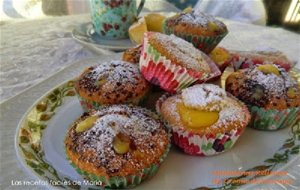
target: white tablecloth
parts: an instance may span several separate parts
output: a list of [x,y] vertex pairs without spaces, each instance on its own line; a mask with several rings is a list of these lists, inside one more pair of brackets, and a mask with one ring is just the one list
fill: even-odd
[[2,24],[1,29],[1,53],[0,51],[1,61],[0,96],[2,101],[17,94],[23,90],[39,82],[76,61],[92,56],[93,54],[75,41],[72,37],[70,31],[77,25],[86,21],[90,18],[87,15],[76,16],[60,17],[36,20],[11,22]]

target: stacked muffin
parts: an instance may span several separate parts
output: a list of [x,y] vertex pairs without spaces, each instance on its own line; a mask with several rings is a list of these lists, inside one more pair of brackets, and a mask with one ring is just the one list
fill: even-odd
[[190,11],[192,12],[184,12],[176,15],[165,20],[163,26],[164,33],[169,34],[173,34],[190,42],[197,48],[201,50],[206,53],[210,53],[226,35],[228,33],[226,25],[222,22],[214,17],[201,12]]
[[168,36],[164,34],[158,33],[147,32],[144,37],[143,46],[139,63],[141,71],[144,77],[153,84],[160,86],[163,89],[172,93],[178,92],[194,83],[204,82],[221,74],[215,63],[205,54],[186,41],[173,35]]

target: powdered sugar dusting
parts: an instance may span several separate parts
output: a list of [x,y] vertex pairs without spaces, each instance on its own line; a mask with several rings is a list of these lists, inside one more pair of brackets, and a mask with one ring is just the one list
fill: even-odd
[[[152,133],[155,133],[163,129],[162,125],[155,114],[145,109],[123,105],[113,105],[115,106],[106,107],[100,110],[93,113],[92,115],[95,115],[99,117],[95,122],[93,127],[81,133],[75,133],[76,141],[78,152],[85,152],[90,151],[98,153],[89,159],[90,163],[91,162],[99,161],[102,166],[106,164],[111,162],[113,158],[117,156],[113,148],[113,141],[115,136],[121,133],[129,137],[133,141],[136,146],[143,144],[144,147],[146,142],[151,141]],[[111,169],[116,168],[120,168],[122,163],[114,163],[109,168]],[[150,142],[148,146],[152,146]]]
[[210,84],[203,84],[199,85],[196,85],[189,88],[185,89],[182,91],[182,95],[183,101],[185,106],[197,109],[201,109],[208,108],[212,111],[217,111],[221,109],[221,101],[223,101],[226,94],[225,90],[214,85]]
[[[207,106],[215,107],[213,106],[217,105],[218,107],[219,117],[216,123],[204,130],[210,131],[210,129],[219,129],[217,128],[225,129],[229,126],[236,125],[235,127],[241,127],[241,123],[248,122],[249,116],[245,105],[231,95],[229,96],[219,87],[215,85],[209,84],[203,84],[199,85],[196,85],[188,88],[182,91],[181,95],[176,95],[168,98],[170,103],[166,105],[162,104],[167,112],[176,122],[171,125],[178,128],[187,127],[182,122],[177,106],[180,103],[184,103],[188,107],[198,110],[212,111],[216,111]],[[198,89],[203,89],[203,86],[205,86],[206,90],[210,90],[216,94],[214,98],[212,93],[211,97],[207,99],[202,98],[208,96],[205,90],[205,93]],[[194,94],[191,97],[190,94]],[[204,93],[204,95],[200,93]]]
[[270,74],[266,74],[257,69],[257,67],[253,69],[249,69],[246,73],[247,80],[252,82],[253,83],[261,85],[265,90],[265,94],[266,93],[270,96],[283,96],[285,93],[286,88],[292,87],[297,85],[295,81],[282,69],[278,67],[275,65],[272,66],[276,67],[280,72],[280,76],[278,76],[272,73]]
[[107,80],[111,81],[115,81],[126,80],[123,82],[134,82],[135,79],[130,76],[134,73],[138,73],[137,67],[136,66],[129,63],[117,60],[114,61],[112,61],[108,64],[109,63],[104,63],[99,65],[95,67],[91,74],[91,78],[98,80],[108,75],[108,76]]
[[109,82],[110,85],[118,85],[118,83],[123,84],[137,84],[138,80],[141,76],[139,70],[137,66],[130,63],[118,60],[114,60],[109,62],[108,62],[97,65],[93,67],[90,67],[88,72],[81,77],[79,81],[80,86],[90,90],[92,92],[99,90],[99,86],[101,86],[101,83]]
[[212,22],[216,24],[221,27],[226,27],[224,23],[218,20],[214,17],[210,15],[206,14],[202,12],[196,11],[198,12],[193,11],[189,13],[181,13],[181,14],[178,18],[178,22],[182,22],[192,24],[190,25],[201,26],[207,26],[209,22]]
[[224,89],[223,89],[218,86],[211,84],[200,84],[188,88],[182,91],[182,97],[184,105],[188,107],[200,110],[215,111],[219,111],[219,119],[215,124],[210,127],[215,128],[226,125],[226,123],[231,123],[237,121],[243,122],[245,119],[243,109],[236,99],[228,97]]
[[197,49],[190,43],[172,34],[170,36],[163,34],[159,33],[155,33],[155,39],[162,45],[160,46],[166,47],[167,51],[177,59],[184,67],[196,70],[197,71],[204,71],[208,72],[210,71],[210,67],[209,66],[204,59],[201,51]]
[[[82,140],[87,143],[84,143],[82,149],[83,147],[84,151],[88,150],[92,150],[97,152],[98,154],[97,158],[98,157],[103,161],[101,162],[105,162],[105,157],[114,155],[114,150],[113,152],[112,145],[113,139],[116,135],[118,132],[118,128],[119,126],[112,128],[113,123],[117,123],[118,126],[120,121],[123,121],[127,118],[119,116],[121,117],[119,117],[112,115],[108,115],[100,118],[95,122],[95,126],[90,129],[86,131],[82,134]],[[105,150],[107,151],[102,151]]]
[[244,111],[242,106],[238,104],[237,100],[235,100],[227,97],[224,99],[226,102],[219,114],[219,117],[218,122],[213,125],[213,127],[227,126],[226,125],[226,123],[232,123],[238,121],[241,123],[246,121],[245,111]]

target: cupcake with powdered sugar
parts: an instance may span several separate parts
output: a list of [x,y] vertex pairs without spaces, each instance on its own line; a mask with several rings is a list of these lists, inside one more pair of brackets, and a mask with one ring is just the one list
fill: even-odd
[[169,135],[157,115],[143,108],[125,105],[114,105],[102,107],[99,111],[94,111],[84,114],[74,122],[68,131],[65,141],[66,151],[67,156],[73,166],[84,178],[89,180],[95,184],[102,184],[103,187],[112,188],[123,188],[132,187],[153,176],[157,171],[159,167],[167,155],[170,147],[170,142]]
[[249,126],[261,130],[275,130],[286,127],[289,127],[299,120],[300,116],[300,92],[299,85],[284,69],[272,64],[266,64],[264,65],[258,65],[253,68],[244,69],[230,74],[226,80],[226,90],[248,105],[252,115],[252,119]]
[[164,96],[159,99],[156,107],[158,112],[169,127],[172,132],[172,139],[175,144],[186,153],[193,155],[208,156],[218,154],[230,149],[235,143],[242,133],[250,120],[250,115],[248,109],[244,104],[225,92],[222,88],[212,84],[200,84],[184,89],[181,93],[173,96]]
[[192,12],[183,12],[172,17],[165,19],[163,25],[163,29],[164,33],[169,34],[173,34],[187,41],[192,43],[195,47],[206,53],[210,53],[226,35],[228,32],[226,25],[221,21],[210,15],[200,12],[190,11]]
[[92,109],[99,109],[102,105],[123,104],[139,104],[144,98],[150,90],[150,85],[141,74],[138,68],[138,66],[124,61],[115,60],[103,63],[87,68],[78,78],[75,82],[75,88],[82,106],[85,111]]

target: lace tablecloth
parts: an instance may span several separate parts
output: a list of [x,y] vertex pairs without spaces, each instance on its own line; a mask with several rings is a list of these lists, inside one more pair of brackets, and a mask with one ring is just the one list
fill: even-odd
[[[1,108],[0,136],[1,144],[0,167],[1,165],[0,189],[28,189],[25,187],[11,186],[11,180],[18,179],[31,179],[26,174],[21,171],[17,161],[14,149],[14,139],[15,131],[18,122],[27,109],[38,98],[53,87],[66,80],[77,75],[85,66],[77,63],[73,64],[74,61],[78,61],[96,55],[73,39],[70,32],[75,26],[89,21],[89,15],[77,15],[75,16],[69,16],[26,21],[15,21],[7,23],[1,22],[1,49],[0,53],[1,59],[0,84]],[[282,51],[287,54],[290,58],[298,62],[297,67],[299,68],[300,59],[299,55],[300,49],[300,38],[297,34],[278,28],[271,28],[239,23],[226,20],[230,33],[222,42],[221,45],[231,49],[246,50],[250,50],[263,47],[272,47]],[[291,172],[298,173],[299,167],[299,160],[294,166],[290,167]],[[43,82],[22,93],[20,92],[42,81]],[[103,54],[111,54],[112,58],[116,56],[112,52],[104,51]],[[117,54],[117,59],[121,56]],[[3,101],[9,98],[11,100]],[[28,187],[29,190],[34,187]]]
[[70,31],[77,25],[88,20],[90,18],[86,15],[84,16],[77,16],[59,17],[46,19],[26,21],[18,21],[6,23],[2,23],[1,30],[1,61],[0,96],[2,101],[17,94],[23,90],[39,82],[69,65],[75,61],[83,59],[87,57],[93,56],[92,52],[85,49],[72,38]]

